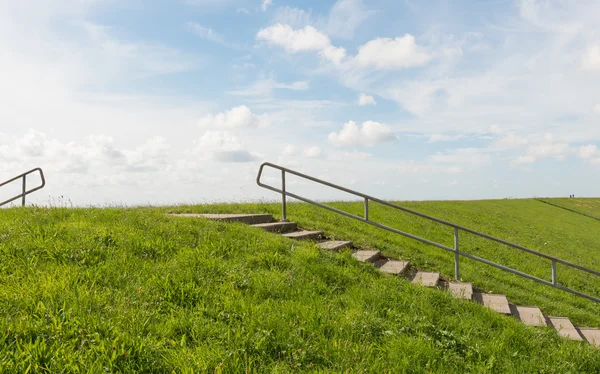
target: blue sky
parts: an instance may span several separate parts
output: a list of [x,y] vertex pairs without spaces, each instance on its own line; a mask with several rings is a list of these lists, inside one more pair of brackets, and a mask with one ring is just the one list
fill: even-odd
[[[166,203],[269,199],[276,197],[254,185],[254,178],[261,161],[275,162],[374,195],[392,199],[466,199],[547,196],[598,196],[600,153],[600,3],[595,1],[545,1],[523,0],[446,1],[339,0],[335,1],[233,0],[123,1],[109,0],[33,0],[0,4],[0,180],[39,165],[46,171],[49,186],[31,201],[52,204],[64,198],[77,205]],[[295,190],[321,199],[346,197],[291,179]],[[13,191],[0,191],[1,198]]]

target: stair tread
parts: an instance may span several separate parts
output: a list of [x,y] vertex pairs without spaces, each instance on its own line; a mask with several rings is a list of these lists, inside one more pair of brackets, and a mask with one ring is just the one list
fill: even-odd
[[331,240],[333,241],[328,241],[320,243],[317,244],[318,247],[325,250],[333,250],[333,251],[341,249],[352,245],[352,241],[347,241]]
[[600,329],[596,328],[579,328],[579,331],[585,338],[589,343],[594,345],[600,347]]
[[504,314],[510,315],[511,313],[509,304],[507,299],[505,295],[495,294],[478,293],[474,293],[473,296],[474,299],[483,305],[499,313]]
[[381,256],[381,252],[376,250],[360,250],[353,253],[352,256],[359,261],[364,262],[373,262],[377,260]]
[[583,341],[581,334],[577,330],[570,320],[566,317],[549,317],[550,322],[553,328],[557,331],[560,336],[573,340],[579,341]]
[[388,261],[379,268],[379,270],[385,273],[397,275],[403,273],[406,269],[409,264],[409,262],[407,261],[391,260],[389,261]]
[[297,223],[293,222],[283,222],[274,222],[254,224],[251,226],[254,227],[261,228],[267,231],[274,232],[288,232],[297,230]]
[[284,237],[296,239],[317,239],[321,236],[323,235],[323,231],[314,231],[300,230],[302,231],[298,231],[287,233],[282,234]]
[[429,287],[435,287],[437,284],[440,278],[440,273],[434,272],[426,272],[418,271],[412,280],[412,283],[417,284],[418,284]]
[[448,288],[451,293],[458,298],[467,299],[469,300],[472,299],[473,291],[472,284],[470,283],[454,282],[449,282],[448,284]]
[[257,227],[273,227],[289,225],[296,225],[296,223],[294,222],[287,222],[278,221],[274,222],[262,223],[257,224],[253,224],[252,226]]
[[172,213],[168,216],[183,217],[202,218],[230,222],[241,222],[249,224],[254,224],[265,223],[273,221],[273,216],[270,214],[212,214],[180,213]]
[[546,326],[547,324],[546,320],[541,310],[536,306],[523,306],[515,305],[512,311],[512,314],[519,318],[524,324],[531,326]]

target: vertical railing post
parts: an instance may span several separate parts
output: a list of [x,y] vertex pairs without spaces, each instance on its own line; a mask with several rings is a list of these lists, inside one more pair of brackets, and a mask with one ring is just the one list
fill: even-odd
[[364,216],[365,220],[369,221],[369,213],[368,198],[365,198],[364,201]]
[[455,278],[458,282],[460,279],[459,258],[460,258],[459,251],[459,231],[457,227],[454,227],[454,241],[455,261]]
[[23,175],[22,188],[22,204],[23,208],[25,206],[25,202],[26,198],[25,199],[26,189],[26,175]]
[[282,170],[282,221],[287,221],[286,192],[286,191],[285,170]]
[[556,261],[554,260],[552,260],[552,283],[553,285],[557,285],[557,278],[556,265]]

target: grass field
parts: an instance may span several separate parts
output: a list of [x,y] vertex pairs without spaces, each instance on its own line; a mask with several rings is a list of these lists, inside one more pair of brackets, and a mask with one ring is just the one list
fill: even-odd
[[552,199],[538,199],[538,200],[557,207],[592,218],[600,220],[600,199],[580,198],[556,198]]
[[[600,221],[562,208],[532,199],[511,200],[416,202],[398,202],[399,205],[465,226],[595,270],[600,271]],[[447,278],[454,277],[454,257],[452,253],[383,230],[304,203],[291,203],[288,208],[288,218],[297,222],[306,228],[323,230],[332,237],[354,241],[359,246],[376,248],[391,256],[408,260],[421,269],[440,271]],[[488,292],[505,293],[511,301],[521,305],[537,305],[549,316],[567,316],[580,326],[600,327],[600,305],[582,298],[494,268],[471,260],[461,258],[461,278]],[[551,262],[472,235],[461,233],[460,242],[461,250],[514,268],[551,281]],[[453,243],[453,229],[448,227],[386,207],[371,203],[370,208],[370,219],[452,247]],[[559,283],[595,296],[600,296],[600,278],[558,264],[557,269]],[[168,212],[266,212],[280,215],[280,204],[226,204],[190,207],[164,208]],[[600,215],[594,204],[600,204],[600,199],[545,199],[549,202],[580,204],[590,207],[587,213]],[[363,203],[329,203],[329,205],[359,215],[363,215]]]
[[[550,328],[533,329],[471,303],[459,301],[442,291],[415,286],[402,279],[382,275],[370,266],[353,261],[348,251],[338,254],[322,252],[310,243],[299,243],[241,225],[164,216],[165,211],[278,212],[277,204],[236,204],[170,208],[92,209],[34,208],[0,210],[0,310],[0,372],[33,372],[316,372],[551,372],[600,372],[600,351],[588,345],[559,339]],[[489,232],[597,268],[592,245],[597,242],[599,222],[534,200],[483,202],[412,203],[405,205]],[[331,236],[347,238],[409,259],[417,265],[451,274],[452,256],[300,204],[289,205],[289,216],[304,226],[324,229]],[[463,276],[481,287],[507,293],[513,299],[537,301],[548,298],[546,306],[588,324],[598,323],[596,305],[527,283],[464,263]],[[382,208],[373,207],[372,216],[447,241],[452,235],[419,221],[399,219]],[[465,245],[477,253],[495,255],[493,249],[465,237]],[[338,203],[347,210],[361,210],[360,204]],[[597,282],[581,284],[589,293],[598,289]],[[555,208],[557,218],[543,218]],[[578,244],[564,247],[570,238]]]

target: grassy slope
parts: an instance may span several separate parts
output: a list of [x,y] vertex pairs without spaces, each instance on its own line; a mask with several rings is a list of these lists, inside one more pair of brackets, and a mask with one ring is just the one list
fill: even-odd
[[588,198],[555,198],[551,199],[537,199],[544,202],[561,208],[566,209],[579,214],[592,218],[600,220],[600,199]]
[[[471,228],[600,271],[600,221],[531,199],[520,200],[459,201],[435,202],[399,202],[402,206],[457,223]],[[288,211],[289,218],[308,228],[324,230],[334,237],[353,240],[361,246],[377,248],[392,256],[407,259],[420,268],[439,271],[450,279],[454,274],[454,256],[450,253],[307,204],[289,204]],[[506,294],[511,301],[523,305],[538,305],[548,315],[567,316],[581,326],[600,327],[600,305],[584,299],[468,259],[461,259],[461,277],[486,291]],[[549,261],[467,234],[461,234],[460,240],[461,250],[518,269],[547,280],[551,280],[551,266]],[[371,204],[370,217],[374,220],[441,243],[453,247],[453,229],[385,207]],[[558,282],[595,296],[600,295],[600,279],[596,277],[558,265]],[[170,211],[251,212],[267,212],[278,214],[281,208],[278,204],[233,204],[190,207],[165,208]],[[332,206],[360,215],[363,211],[363,203],[333,203]]]
[[[165,217],[159,209],[30,209],[0,210],[0,321],[0,372],[48,371],[53,372],[172,372],[253,372],[328,371],[387,372],[600,372],[600,353],[588,345],[559,339],[550,329],[533,329],[471,303],[455,300],[446,293],[411,285],[405,280],[381,275],[370,266],[355,262],[347,251],[339,255],[320,251],[311,243],[299,243],[241,225]],[[324,225],[330,218],[317,215]]]

